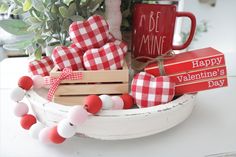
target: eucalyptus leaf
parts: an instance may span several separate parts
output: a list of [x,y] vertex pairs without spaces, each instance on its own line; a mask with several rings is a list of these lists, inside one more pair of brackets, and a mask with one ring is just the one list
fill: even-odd
[[59,11],[63,18],[64,17],[68,17],[69,15],[68,9],[64,6],[60,6],[62,7],[59,7]]
[[53,22],[52,25],[51,30],[52,28],[52,33],[53,31],[56,35],[60,30],[60,26],[55,22]]
[[46,43],[50,42],[52,40],[52,36],[48,36],[46,39]]
[[32,10],[31,12],[34,18],[35,17],[37,20],[42,22],[44,20],[40,17],[40,13],[36,10]]
[[0,2],[0,13],[6,13],[8,10],[8,4],[3,2]]
[[46,5],[50,4],[51,0],[42,0],[45,5],[48,6]]
[[14,9],[11,13],[15,15],[19,15],[24,13],[23,8],[21,7]]
[[72,1],[75,1],[73,0],[63,0],[63,4],[64,2],[68,7],[69,5]]
[[38,18],[33,17],[29,16],[31,17],[27,17],[27,18],[23,20],[26,22],[30,24],[40,23],[42,22],[37,19]]
[[23,5],[23,11],[25,11],[25,12],[30,10],[32,7],[32,1],[30,0],[25,0],[24,4]]
[[35,59],[37,60],[41,60],[42,56],[42,51],[41,47],[39,47],[35,50],[34,55]]
[[104,0],[90,0],[88,6],[90,10],[91,13],[92,11],[92,13],[96,11],[99,7],[103,1]]
[[35,23],[33,24],[26,30],[30,32],[36,31],[38,31],[36,30],[41,28],[41,23]]
[[68,10],[68,15],[69,13],[68,17],[69,16],[75,15],[77,10],[76,5],[76,3],[74,2],[70,4]]
[[36,42],[41,45],[45,45],[45,39],[44,41],[41,37],[39,40],[38,38]]
[[53,23],[53,21],[49,20],[47,21],[46,22],[45,27],[46,29],[50,29],[52,27]]
[[24,1],[22,0],[13,0],[15,4],[17,4],[19,6],[23,6]]
[[80,3],[81,7],[87,6],[89,2],[89,0],[81,0]]
[[74,22],[75,21],[83,21],[85,19],[81,16],[77,15],[74,15],[69,18]]
[[45,8],[43,3],[42,0],[32,0],[32,4],[35,9],[40,12],[44,12],[44,10]]
[[63,25],[62,29],[63,28],[62,30],[64,31],[68,31],[69,27],[71,23],[70,20],[66,19],[63,21],[62,27]]
[[52,5],[51,10],[52,13],[57,14],[58,13],[58,9],[57,5],[53,4],[55,5]]
[[23,4],[25,0],[15,0],[18,2]]
[[47,11],[43,14],[45,14],[47,19],[52,20],[56,20],[57,19],[57,15],[55,15],[52,13]]
[[0,27],[2,28],[9,33],[13,34],[14,35],[23,35],[28,34],[27,30],[28,26],[24,21],[15,19],[10,19],[6,20],[2,20],[0,23]]

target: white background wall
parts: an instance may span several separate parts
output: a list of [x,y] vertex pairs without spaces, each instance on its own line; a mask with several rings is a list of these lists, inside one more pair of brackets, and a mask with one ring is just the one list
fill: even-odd
[[222,51],[225,51],[226,53],[234,51],[236,52],[236,0],[217,0],[216,2],[216,6],[212,7],[208,5],[200,3],[199,2],[198,0],[185,0],[185,4],[184,9],[185,11],[189,11],[195,14],[196,18],[197,18],[197,22],[204,20],[208,21],[209,27],[209,31],[201,36],[198,41],[194,42],[194,47],[201,47],[212,46]]
[[[209,27],[209,29],[207,33],[203,33],[198,39],[199,40],[192,43],[191,49],[196,49],[206,47],[210,47],[208,46],[215,48],[220,51],[225,53],[226,57],[226,61],[228,65],[228,73],[231,75],[236,75],[236,0],[218,0],[216,1],[216,5],[215,7],[211,7],[210,5],[200,3],[198,0],[185,0],[184,6],[184,10],[187,11],[194,13],[197,19],[197,22],[204,20],[208,21]],[[182,29],[188,29],[186,26],[186,21],[188,20],[184,20]]]

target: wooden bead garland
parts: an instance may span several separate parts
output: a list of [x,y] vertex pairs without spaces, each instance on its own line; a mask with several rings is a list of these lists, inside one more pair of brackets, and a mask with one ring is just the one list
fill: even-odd
[[76,132],[76,128],[87,120],[89,115],[97,114],[100,110],[105,109],[103,110],[110,109],[130,109],[133,105],[133,98],[128,94],[123,94],[120,98],[119,96],[99,95],[101,96],[94,95],[90,95],[85,98],[83,106],[75,106],[71,108],[66,119],[61,120],[56,126],[52,127],[44,127],[44,125],[38,122],[35,116],[31,114],[28,114],[29,109],[27,105],[22,101],[27,91],[33,88],[37,89],[45,86],[44,84],[43,77],[39,76],[34,76],[32,80],[29,76],[24,76],[19,79],[18,83],[18,87],[13,90],[11,94],[11,99],[16,102],[14,109],[14,113],[17,117],[21,117],[20,123],[23,129],[29,130],[30,134],[33,138],[38,139],[43,143],[47,144],[50,143],[59,144],[63,142],[68,138],[74,136]]

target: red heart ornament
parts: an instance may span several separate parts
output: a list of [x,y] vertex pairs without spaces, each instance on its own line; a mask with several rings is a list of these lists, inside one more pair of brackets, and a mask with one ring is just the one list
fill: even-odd
[[68,47],[64,46],[58,46],[53,49],[52,58],[54,62],[58,67],[61,71],[62,70],[65,68],[71,68],[73,70],[83,70],[83,65],[82,61],[83,51],[74,44],[73,44]]
[[83,56],[84,66],[87,70],[113,70],[122,68],[124,60],[125,53],[121,47],[117,45],[112,42],[113,43],[108,43],[106,44],[102,47],[98,49],[93,49],[87,50]]
[[87,21],[80,21],[74,22],[70,25],[69,30],[69,34],[71,39],[76,45],[84,51],[94,48],[99,48],[106,44],[111,36],[110,36],[108,24],[107,23],[103,17],[98,15],[93,15],[95,16],[91,16]]
[[30,62],[29,65],[29,72],[33,75],[49,76],[49,72],[51,71],[54,66],[54,64],[51,58],[50,58],[46,56],[45,56],[40,60],[35,60]]
[[170,80],[170,77],[166,76],[155,77],[145,72],[141,72],[137,74],[136,74],[133,79],[131,84],[131,88],[132,96],[133,96],[135,100],[137,105],[141,107],[148,107],[166,103],[172,100],[175,94],[175,83]]

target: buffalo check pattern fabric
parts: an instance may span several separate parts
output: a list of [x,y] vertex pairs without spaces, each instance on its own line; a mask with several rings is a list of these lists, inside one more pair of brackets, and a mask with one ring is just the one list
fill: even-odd
[[35,60],[30,62],[29,65],[29,72],[33,75],[49,76],[49,72],[51,71],[54,66],[54,64],[51,58],[50,58],[46,56],[44,57],[40,60]]
[[170,77],[166,76],[155,77],[145,72],[139,72],[141,73],[136,74],[133,79],[131,85],[131,91],[136,103],[139,107],[147,107],[154,106],[162,104],[169,102],[173,99],[175,92],[175,83],[170,80]]
[[103,17],[98,15],[93,15],[95,16],[91,16],[87,21],[80,21],[74,22],[70,25],[69,30],[69,34],[72,41],[76,44],[78,48],[80,48],[84,51],[94,48],[99,48],[106,44],[108,41],[110,37],[109,28],[107,23]]
[[50,79],[51,83],[49,84],[51,84],[50,88],[48,92],[48,97],[47,95],[48,100],[52,101],[54,95],[61,81],[66,80],[81,80],[83,77],[82,72],[73,73],[72,69],[68,68],[64,68],[62,71],[61,75],[57,78],[52,78]]
[[107,43],[102,47],[98,49],[93,49],[86,51],[84,55],[83,54],[84,67],[88,70],[113,70],[122,68],[124,60],[125,53],[122,48],[121,48],[113,43]]
[[63,70],[65,68],[71,68],[73,70],[83,70],[83,65],[82,61],[83,51],[80,49],[74,44],[73,44],[68,47],[64,46],[58,46],[53,49],[52,58],[57,67],[61,70]]
[[119,40],[115,39],[111,34],[108,42],[111,43],[113,42],[115,45],[120,46],[123,50],[125,52],[129,51],[128,50],[128,46],[126,42]]

